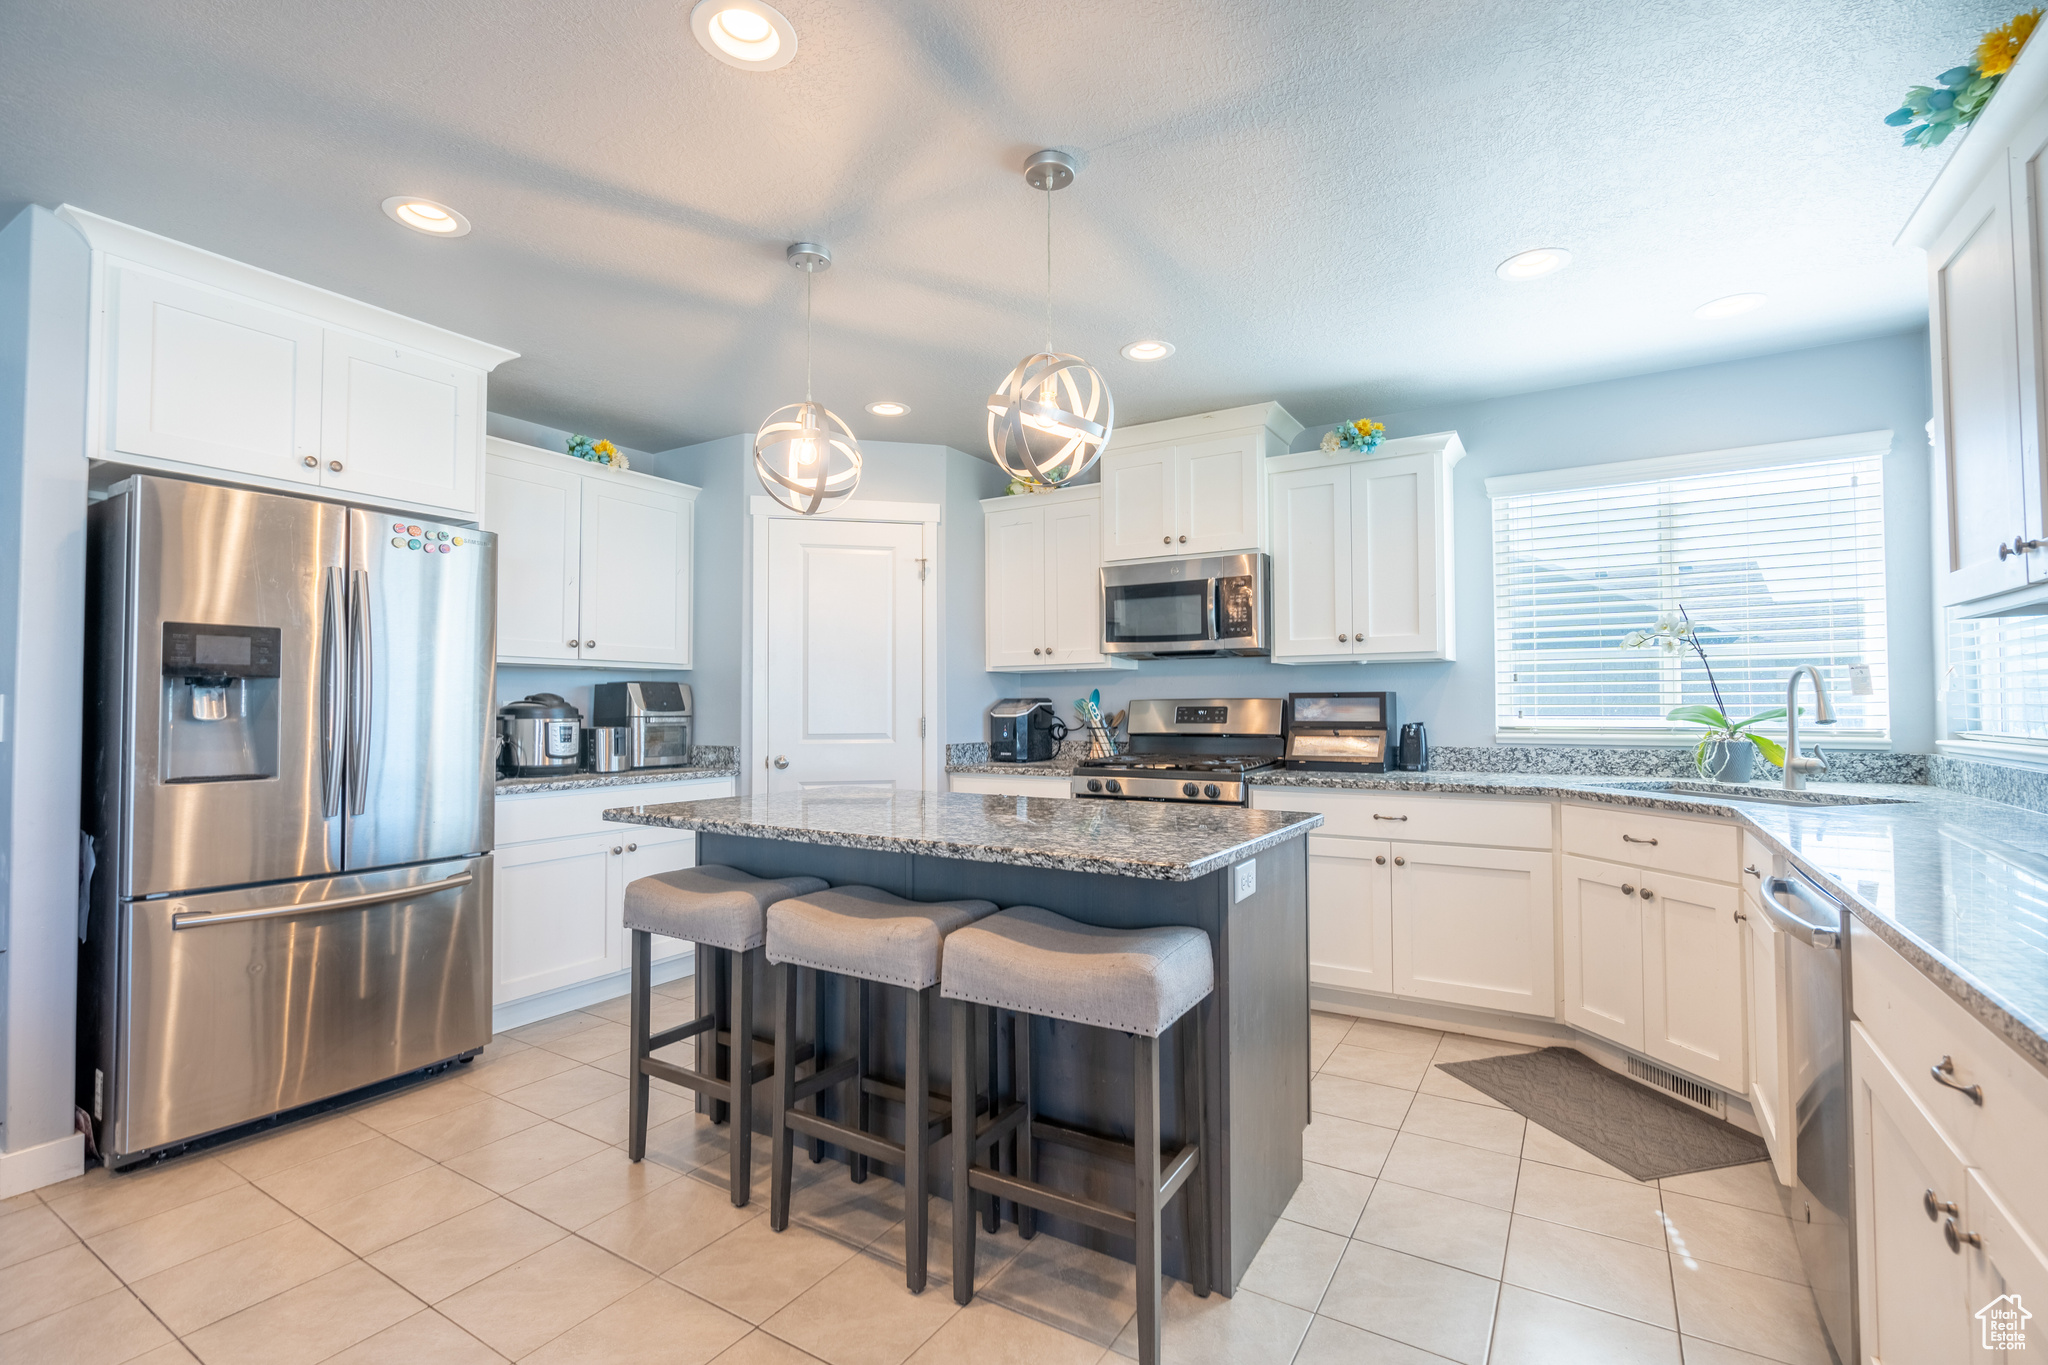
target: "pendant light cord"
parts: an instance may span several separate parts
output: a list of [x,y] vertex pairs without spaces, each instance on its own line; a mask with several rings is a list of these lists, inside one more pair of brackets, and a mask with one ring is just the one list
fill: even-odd
[[1049,186],[1044,192],[1046,208],[1046,297],[1045,318],[1046,350],[1048,354],[1052,353],[1051,329],[1053,284],[1052,247],[1052,191]]
[[812,367],[812,304],[815,269],[806,269],[806,403],[813,401]]

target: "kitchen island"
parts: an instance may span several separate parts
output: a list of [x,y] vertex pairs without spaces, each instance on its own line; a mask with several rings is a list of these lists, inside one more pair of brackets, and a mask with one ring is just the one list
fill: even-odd
[[[866,884],[919,901],[982,898],[1004,907],[1033,904],[1093,925],[1120,928],[1186,924],[1208,932],[1215,950],[1216,986],[1204,1016],[1207,1108],[1201,1168],[1212,1210],[1211,1260],[1220,1290],[1231,1293],[1296,1189],[1302,1174],[1302,1128],[1308,1122],[1310,1073],[1307,926],[1307,836],[1323,816],[1239,807],[911,793],[891,796],[755,796],[606,810],[609,821],[696,831],[700,862],[730,865],[757,876],[812,875],[836,885]],[[1041,1018],[1034,1021],[1032,1090],[1039,1113],[1065,1124],[1129,1138],[1132,1050],[1112,1034]],[[1081,1150],[1047,1144],[1038,1151],[1040,1179],[1129,1208],[1129,1168]],[[821,975],[818,1047],[833,1059],[852,1051],[853,983]],[[902,1004],[878,991],[869,1046],[878,1070],[902,1070]],[[1168,1148],[1179,1143],[1176,1037],[1162,1038],[1162,1097]],[[1040,1216],[1042,1230],[1130,1260],[1132,1246],[1080,1225]],[[1178,1200],[1168,1211],[1165,1243],[1168,1273],[1184,1276],[1182,1211]],[[725,987],[698,974],[699,1006],[726,1012]],[[931,1055],[947,1058],[945,1012],[939,1012]],[[943,1062],[931,1080],[946,1087]],[[900,1137],[900,1110],[888,1116]]]

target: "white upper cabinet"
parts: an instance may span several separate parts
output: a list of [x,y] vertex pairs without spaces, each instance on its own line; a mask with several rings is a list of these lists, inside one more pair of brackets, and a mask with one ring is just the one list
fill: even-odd
[[1099,485],[1085,485],[1047,493],[984,499],[985,561],[985,667],[992,672],[1079,671],[1136,667],[1132,662],[1108,658],[1101,651],[1102,610],[1100,580],[1103,490]]
[[322,329],[317,323],[228,294],[135,269],[115,266],[106,275],[110,323],[106,344],[111,410],[103,453],[109,458],[154,458],[295,483],[319,484]]
[[89,334],[88,450],[91,457],[177,475],[208,477],[285,492],[321,491],[348,501],[474,521],[482,510],[481,462],[487,373],[515,353],[66,206],[59,211],[93,247]]
[[1101,459],[1102,519],[1101,554],[1104,563],[1179,557],[1252,553],[1266,549],[1266,459],[1285,452],[1302,427],[1277,403],[1264,403],[1120,429]]
[[1444,660],[1455,658],[1451,537],[1451,471],[1465,453],[1455,432],[1383,442],[1376,452],[1302,453],[1269,460],[1275,626],[1273,659],[1285,663]]
[[2048,48],[2023,51],[1965,137],[1959,139],[1898,241],[1927,249],[1936,511],[1935,578],[1937,602],[1981,616],[2038,612],[2048,601],[2048,438],[2048,283],[2043,280],[2044,248],[2048,248],[2048,183],[2041,160],[2048,149]]
[[321,391],[321,479],[324,487],[366,498],[398,498],[410,503],[477,510],[484,377],[479,371],[424,353],[351,334],[328,332],[324,345],[324,380]]
[[511,662],[645,665],[685,670],[692,666],[694,508],[699,490],[693,486],[605,467],[497,438],[487,438],[485,527],[498,535],[498,658]]

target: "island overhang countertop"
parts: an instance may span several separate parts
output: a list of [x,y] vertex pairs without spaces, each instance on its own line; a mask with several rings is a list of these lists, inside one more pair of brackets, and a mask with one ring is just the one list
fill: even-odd
[[1324,823],[1322,814],[1216,806],[916,792],[888,796],[799,794],[736,797],[607,809],[603,818],[615,822],[1029,867],[1168,881],[1192,881],[1314,829]]

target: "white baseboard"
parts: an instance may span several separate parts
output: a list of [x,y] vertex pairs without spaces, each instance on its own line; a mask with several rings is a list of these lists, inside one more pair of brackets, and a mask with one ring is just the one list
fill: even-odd
[[[492,1028],[495,1034],[574,1010],[611,1000],[629,992],[631,982],[630,971],[621,971],[580,983],[494,1006]],[[652,964],[652,979],[657,985],[690,975],[694,966],[694,948]]]
[[84,1170],[84,1135],[75,1132],[58,1139],[16,1152],[0,1153],[0,1200],[79,1176]]

